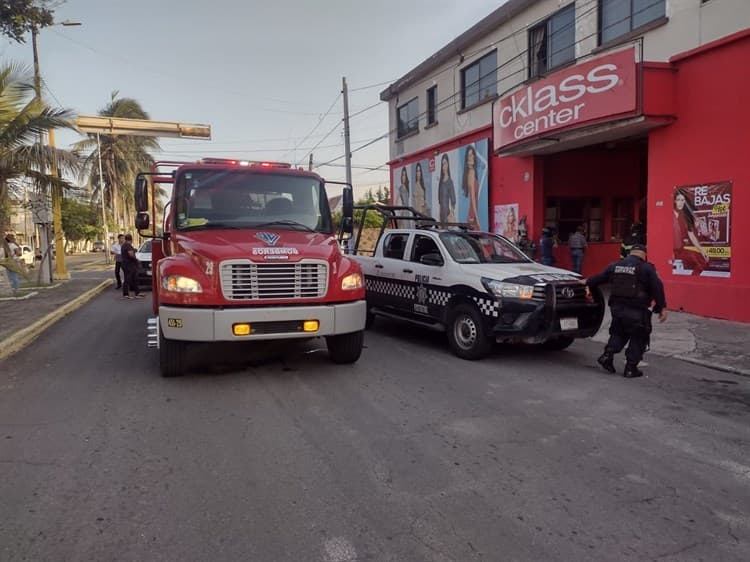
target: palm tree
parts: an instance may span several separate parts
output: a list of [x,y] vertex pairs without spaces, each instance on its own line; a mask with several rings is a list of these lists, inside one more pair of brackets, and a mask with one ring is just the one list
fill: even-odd
[[[105,207],[111,210],[114,223],[119,227],[134,223],[133,183],[138,172],[150,170],[154,160],[149,151],[161,150],[156,138],[125,135],[100,135],[103,178],[99,178],[99,153],[97,147],[97,139],[95,134],[89,134],[88,138],[76,143],[74,150],[89,154],[84,157],[82,173],[87,176],[93,199],[99,199],[103,187],[106,203]],[[113,92],[109,104],[98,112],[100,116],[139,119],[150,119],[137,100],[130,98],[118,98],[118,92]]]
[[68,151],[42,146],[37,142],[41,133],[53,128],[72,128],[71,114],[68,110],[51,108],[35,97],[33,83],[33,75],[27,67],[12,63],[0,66],[0,228],[8,227],[7,209],[10,195],[26,177],[40,190],[49,194],[53,185],[67,190],[72,187],[66,179],[45,173],[55,165],[63,172],[78,174],[79,162],[76,156]]

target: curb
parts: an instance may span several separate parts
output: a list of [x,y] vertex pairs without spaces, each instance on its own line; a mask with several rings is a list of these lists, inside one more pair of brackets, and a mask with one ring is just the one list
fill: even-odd
[[110,279],[103,282],[65,304],[7,339],[0,347],[0,361],[19,351],[34,340],[46,329],[68,314],[80,307],[107,287],[113,284],[113,281]]
[[724,372],[726,372],[738,375],[750,377],[750,370],[743,369],[727,365],[717,363],[702,359],[693,358],[681,356],[666,356],[690,363],[705,367]]

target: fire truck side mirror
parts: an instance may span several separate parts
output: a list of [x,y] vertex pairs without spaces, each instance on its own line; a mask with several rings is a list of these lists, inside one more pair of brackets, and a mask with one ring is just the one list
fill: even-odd
[[148,210],[148,181],[146,177],[140,175],[136,177],[134,193],[135,195],[135,202],[136,212],[143,213]]
[[135,219],[135,226],[139,231],[148,229],[150,225],[150,219],[148,213],[143,212],[139,212]]

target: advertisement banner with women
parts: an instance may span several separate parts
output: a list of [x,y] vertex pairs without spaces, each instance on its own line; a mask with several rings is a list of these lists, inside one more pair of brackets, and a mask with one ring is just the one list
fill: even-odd
[[488,214],[488,139],[483,139],[443,153],[435,157],[432,178],[433,210],[437,211],[434,216],[442,222],[455,222],[468,223],[480,230],[488,231],[490,226]]
[[509,204],[507,205],[496,205],[494,208],[493,232],[501,235],[512,241],[516,241],[518,237],[518,204]]
[[424,159],[393,169],[393,201],[395,205],[411,206],[422,213],[435,218],[442,222],[457,222],[473,224],[476,229],[487,231],[490,226],[488,214],[488,139],[483,139],[446,152],[429,159]]
[[676,275],[723,277],[730,277],[731,253],[730,235],[731,220],[732,181],[718,183],[676,187],[673,196],[673,250],[672,273]]

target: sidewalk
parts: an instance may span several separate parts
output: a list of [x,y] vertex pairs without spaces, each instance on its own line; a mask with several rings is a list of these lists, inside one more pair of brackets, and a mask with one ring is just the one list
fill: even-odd
[[[104,290],[113,290],[111,286],[113,281],[110,268],[100,264],[83,264],[72,272],[72,280],[61,281],[48,288],[25,291],[17,298],[0,297],[0,360],[25,346],[47,327]],[[672,357],[711,368],[743,375],[750,376],[750,350],[746,344],[750,330],[748,324],[705,318],[685,313],[670,311],[668,320],[662,324],[655,320],[651,341],[650,354]],[[608,308],[602,328],[592,339],[603,344],[607,341],[610,317]]]
[[0,360],[6,358],[30,343],[47,328],[69,313],[75,310],[105,289],[112,290],[113,279],[108,267],[103,264],[87,263],[81,265],[75,270],[70,270],[71,280],[59,281],[46,287],[21,288],[16,296],[9,293],[0,291]]

